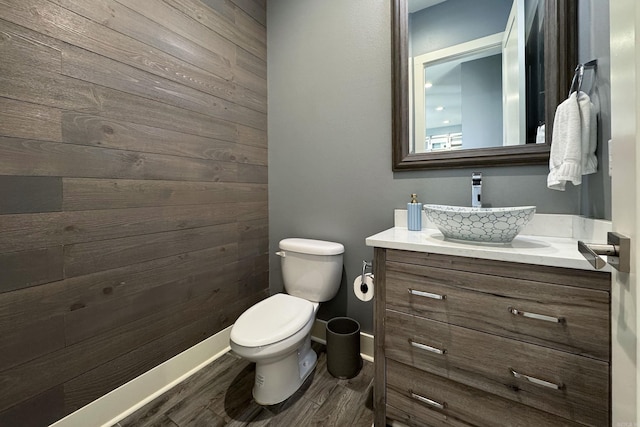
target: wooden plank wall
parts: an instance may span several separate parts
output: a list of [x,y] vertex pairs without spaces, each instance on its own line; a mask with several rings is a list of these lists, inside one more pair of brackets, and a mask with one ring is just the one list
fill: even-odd
[[245,308],[265,297],[268,291],[266,0],[1,0],[0,5],[0,338],[0,426],[47,425],[230,325]]

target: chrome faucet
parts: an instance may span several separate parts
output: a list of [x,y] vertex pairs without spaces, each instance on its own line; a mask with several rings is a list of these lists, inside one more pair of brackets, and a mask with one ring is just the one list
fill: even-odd
[[472,172],[472,196],[471,207],[482,207],[481,197],[482,181],[482,173],[478,172]]

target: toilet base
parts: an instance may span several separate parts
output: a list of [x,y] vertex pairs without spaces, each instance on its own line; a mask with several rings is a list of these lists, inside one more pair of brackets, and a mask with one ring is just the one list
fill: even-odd
[[255,382],[252,393],[256,402],[261,405],[273,405],[282,402],[294,394],[302,385],[312,372],[317,363],[317,355],[310,345],[310,337],[307,337],[302,346],[283,358],[273,361],[256,362]]

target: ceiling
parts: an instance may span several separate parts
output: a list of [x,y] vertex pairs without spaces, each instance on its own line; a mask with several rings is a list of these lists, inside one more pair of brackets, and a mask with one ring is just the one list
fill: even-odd
[[415,12],[422,9],[423,9],[443,2],[447,0],[409,0],[408,3],[408,12],[411,13]]

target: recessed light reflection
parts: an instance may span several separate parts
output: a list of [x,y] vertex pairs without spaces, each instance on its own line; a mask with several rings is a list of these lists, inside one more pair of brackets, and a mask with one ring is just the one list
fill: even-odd
[[431,88],[434,85],[430,82],[426,82],[425,85],[425,89]]
[[443,124],[448,124],[451,122],[449,120],[445,120],[444,119]]
[[437,111],[443,111],[444,109],[444,107],[442,106],[438,106],[434,109]]

